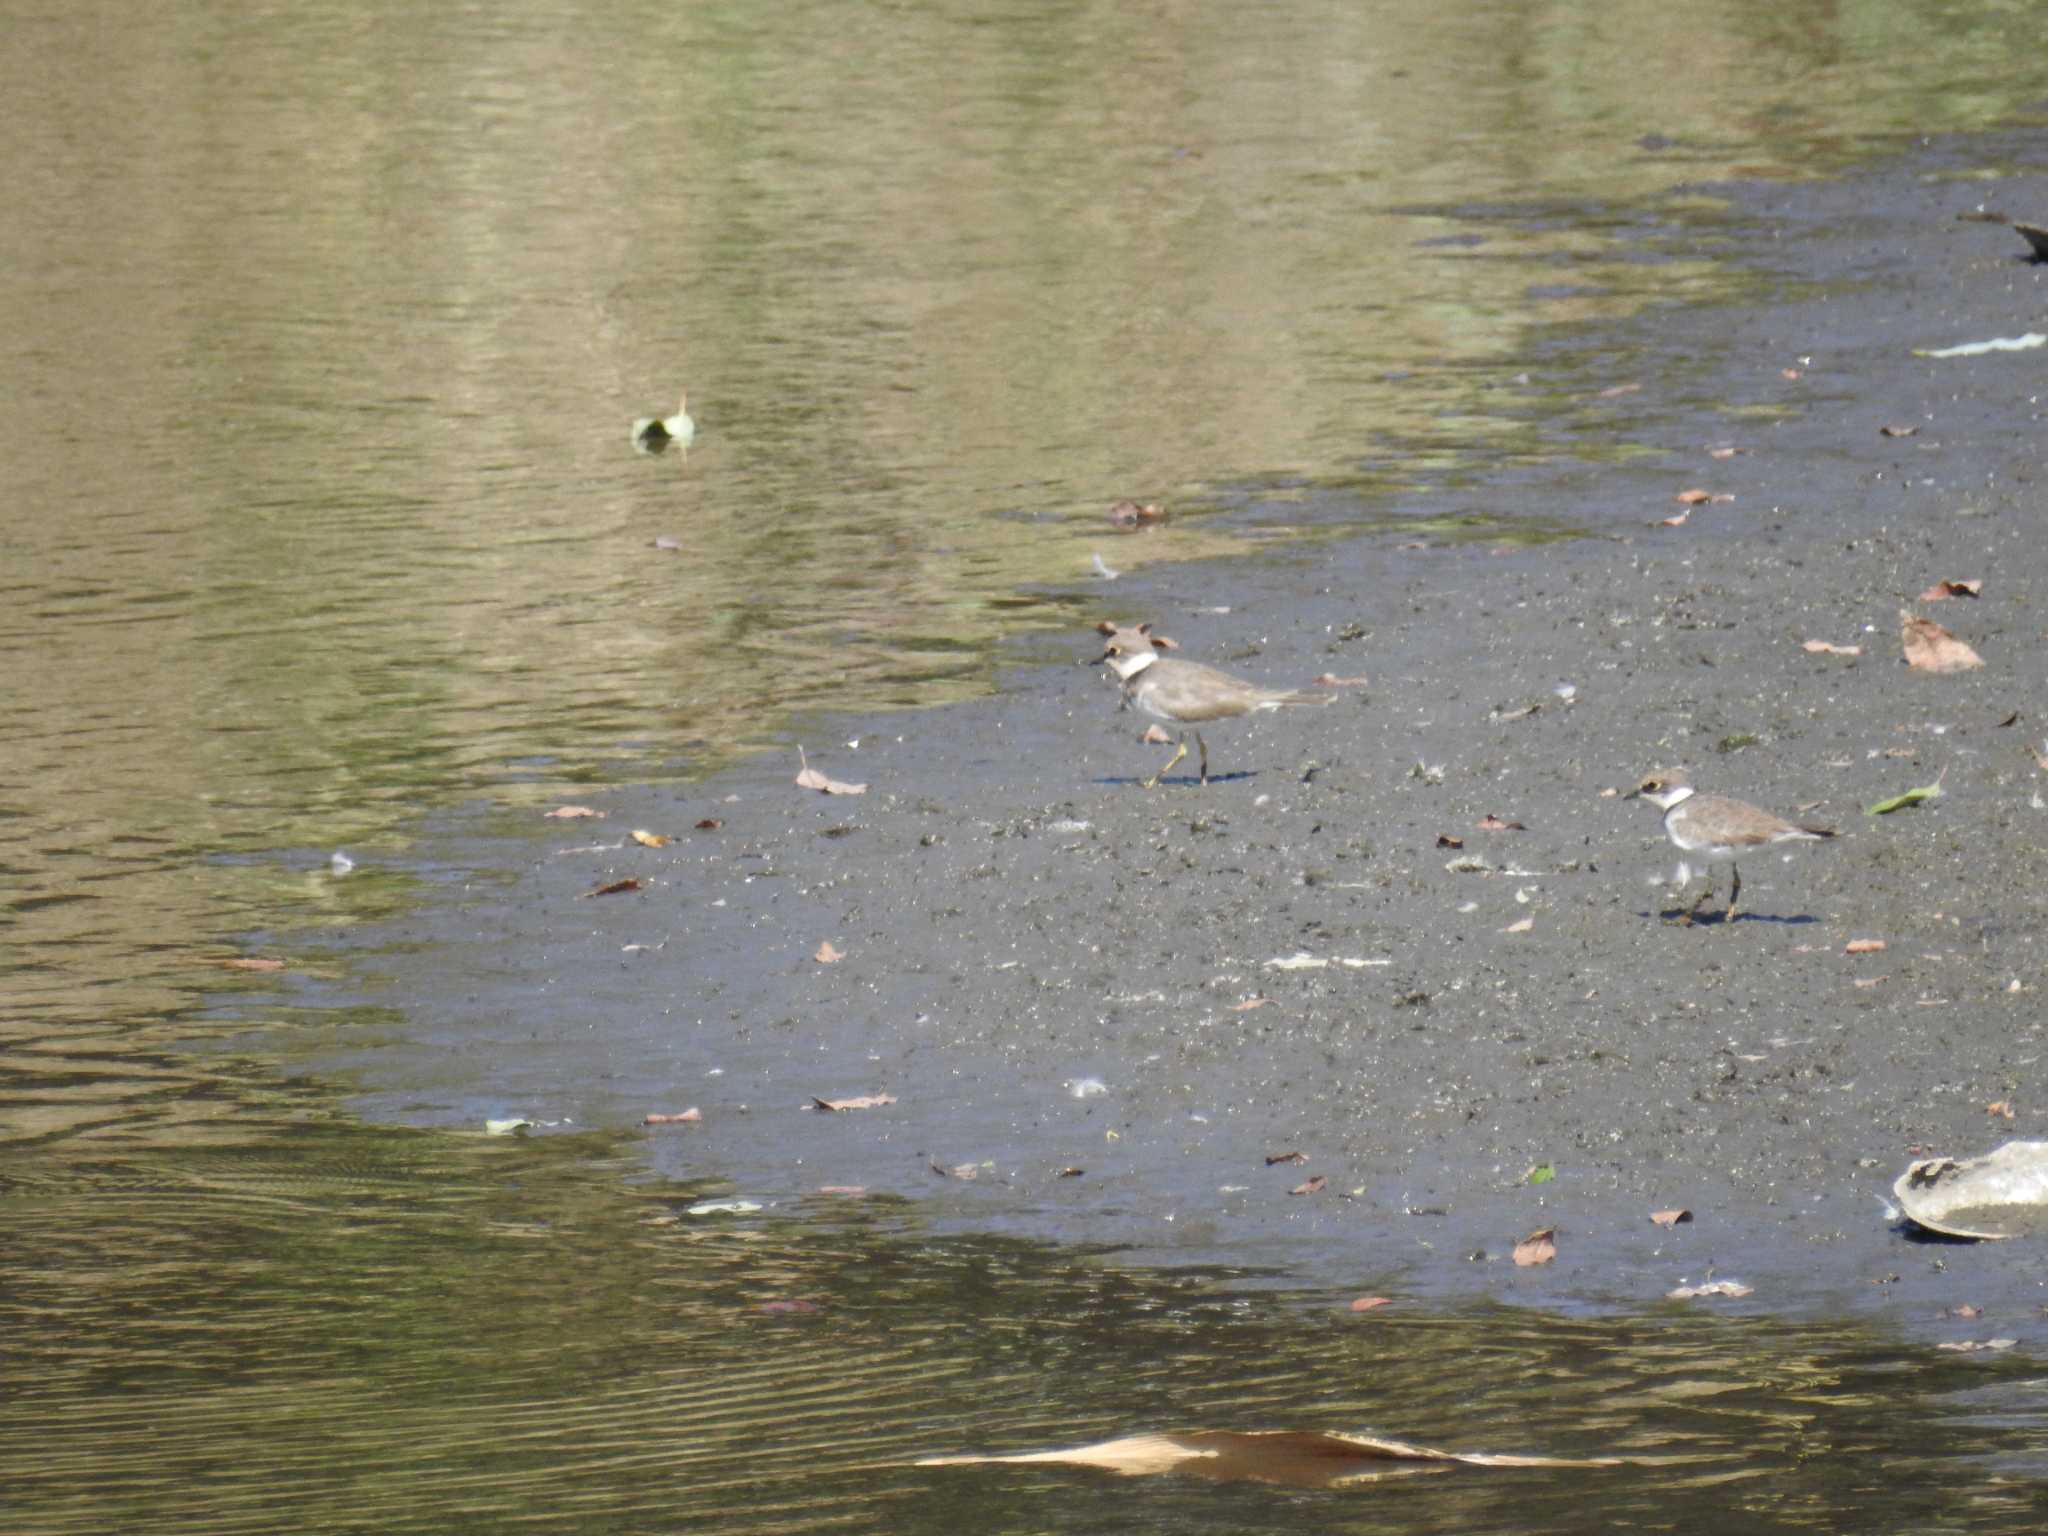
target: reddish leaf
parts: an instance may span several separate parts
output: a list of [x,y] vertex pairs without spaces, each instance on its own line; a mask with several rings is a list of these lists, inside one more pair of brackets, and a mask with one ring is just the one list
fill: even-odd
[[837,950],[828,939],[822,942],[814,954],[814,959],[821,964],[831,964],[839,962],[845,958],[844,952]]
[[1689,518],[1690,512],[1688,511],[1661,519],[1662,524],[1666,526],[1679,527],[1685,525]]
[[695,830],[706,831],[713,831],[722,828],[723,824],[722,818],[708,817],[698,821],[695,825]]
[[1902,611],[1902,642],[1906,661],[1912,668],[1937,673],[1950,673],[1984,666],[1983,659],[1969,646],[1938,624]]
[[1056,1177],[1061,1179],[1078,1178],[1085,1175],[1085,1169],[1070,1166],[1060,1170]]
[[866,1186],[829,1185],[820,1187],[819,1193],[841,1196],[859,1196],[866,1194]]
[[1965,1320],[1974,1319],[1983,1316],[1983,1309],[1979,1306],[1972,1304],[1962,1304],[1955,1307],[1947,1309],[1943,1315]]
[[1303,1196],[1312,1195],[1321,1191],[1328,1183],[1326,1176],[1318,1175],[1312,1177],[1291,1189],[1288,1193],[1293,1196]]
[[1851,645],[1845,646],[1818,639],[1810,639],[1803,642],[1803,649],[1808,652],[1850,656],[1860,656],[1863,652],[1861,646]]
[[699,1108],[693,1106],[679,1113],[649,1113],[642,1118],[645,1125],[660,1125],[701,1122],[703,1117]]
[[1715,499],[1714,494],[1704,489],[1692,488],[1677,493],[1673,499],[1688,506],[1710,503]]
[[1517,831],[1526,830],[1526,826],[1518,821],[1504,819],[1489,813],[1477,823],[1478,829],[1486,831]]
[[1863,954],[1880,952],[1886,950],[1887,942],[1880,939],[1852,939],[1845,944],[1844,952],[1848,954]]
[[1693,1221],[1693,1213],[1688,1209],[1681,1208],[1652,1212],[1650,1218],[1652,1222],[1662,1227],[1669,1228],[1682,1223],[1689,1223]]
[[1114,504],[1108,515],[1110,521],[1118,526],[1127,527],[1164,520],[1168,514],[1161,505],[1154,503],[1141,504],[1133,500],[1126,499]]
[[1976,598],[1981,595],[1982,583],[1981,579],[1944,579],[1936,583],[1920,594],[1919,601],[1940,601],[1955,598]]
[[636,878],[629,877],[606,884],[583,893],[579,899],[584,899],[640,890],[643,883]]
[[1986,1105],[1987,1113],[2006,1120],[2014,1120],[2016,1112],[2012,1104],[2008,1101],[1994,1101]]
[[1392,1304],[1391,1299],[1381,1296],[1367,1296],[1354,1299],[1349,1305],[1349,1310],[1353,1312],[1365,1312]]
[[1513,1263],[1519,1267],[1531,1267],[1549,1263],[1556,1255],[1555,1229],[1538,1229],[1516,1245],[1512,1253]]

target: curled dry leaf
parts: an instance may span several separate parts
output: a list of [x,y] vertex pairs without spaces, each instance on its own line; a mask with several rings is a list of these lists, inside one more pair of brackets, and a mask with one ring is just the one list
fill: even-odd
[[1978,579],[1963,580],[1955,579],[1945,579],[1935,583],[1919,595],[1919,600],[1932,602],[1958,598],[1976,598],[1981,595],[1982,581]]
[[666,835],[636,829],[630,833],[631,839],[642,846],[656,848],[667,846],[670,840]]
[[1809,639],[1802,643],[1806,652],[1851,656],[1860,656],[1863,648],[1855,645],[1839,645],[1828,641],[1816,639]]
[[643,886],[639,879],[629,877],[608,883],[582,893],[579,899],[604,896],[641,890]]
[[562,805],[543,813],[546,818],[556,819],[602,818],[606,813],[590,807],[579,805]]
[[1674,499],[1684,505],[1692,506],[1709,503],[1715,500],[1715,494],[1702,488],[1690,488],[1675,494]]
[[700,1109],[694,1106],[678,1113],[649,1113],[642,1118],[645,1125],[660,1125],[701,1122],[703,1118]]
[[1366,675],[1342,676],[1331,673],[1323,673],[1312,680],[1315,685],[1332,688],[1357,687],[1368,686],[1369,680]]
[[1141,744],[1150,744],[1154,745],[1169,744],[1175,740],[1172,734],[1166,731],[1156,723],[1148,726],[1140,739]]
[[1118,502],[1109,510],[1109,520],[1119,527],[1133,527],[1141,524],[1165,520],[1167,513],[1163,507],[1156,503],[1139,503],[1133,500],[1126,499]]
[[833,795],[849,795],[866,793],[867,786],[864,782],[858,784],[835,780],[819,771],[810,768],[801,745],[799,749],[801,769],[794,782],[799,787],[816,790]]
[[1984,666],[1983,659],[1967,644],[1936,623],[1901,610],[1902,642],[1906,661],[1914,669],[1938,673],[1950,673]]
[[2010,1101],[1994,1101],[1986,1105],[1986,1112],[1995,1117],[2011,1120],[2015,1118],[2016,1112]]
[[897,1102],[895,1096],[884,1093],[837,1099],[813,1098],[812,1103],[817,1110],[840,1112],[885,1106]]
[[1364,1312],[1391,1305],[1391,1299],[1381,1296],[1366,1296],[1353,1299],[1348,1306],[1351,1312]]
[[700,820],[695,824],[695,830],[706,831],[714,831],[723,827],[722,818],[708,817]]
[[1689,1209],[1680,1208],[1652,1212],[1649,1219],[1659,1227],[1670,1228],[1682,1223],[1689,1223],[1693,1221],[1693,1214]]
[[1085,1170],[1079,1167],[1070,1166],[1060,1169],[1056,1177],[1062,1179],[1077,1178],[1085,1176]]
[[1512,1254],[1514,1264],[1519,1267],[1531,1267],[1546,1264],[1552,1261],[1556,1254],[1555,1229],[1545,1228],[1532,1233],[1516,1245]]
[[1265,1159],[1265,1164],[1269,1167],[1285,1164],[1302,1164],[1308,1160],[1305,1154],[1298,1150],[1291,1150],[1285,1153],[1274,1155],[1268,1155]]
[[1316,1194],[1327,1186],[1327,1176],[1315,1175],[1288,1191],[1291,1196],[1304,1196]]
[[272,972],[286,970],[286,963],[272,958],[260,957],[233,957],[218,960],[216,964],[227,969],[257,972]]
[[1436,840],[1437,848],[1459,849],[1464,846],[1463,838],[1448,834],[1439,834]]
[[1489,813],[1477,823],[1478,830],[1487,831],[1516,831],[1527,830],[1525,824],[1512,820],[1505,819]]
[[1904,438],[1916,435],[1919,429],[1916,425],[1908,424],[1885,424],[1878,429],[1881,435],[1892,438]]
[[1753,1287],[1734,1281],[1723,1280],[1706,1282],[1697,1286],[1683,1285],[1666,1293],[1668,1299],[1692,1299],[1704,1297],[1722,1297],[1739,1298],[1753,1294]]
[[1845,944],[1844,953],[1855,955],[1880,952],[1886,950],[1887,942],[1881,939],[1852,939]]
[[838,950],[828,939],[822,942],[814,953],[814,959],[820,964],[833,964],[845,959],[844,952]]

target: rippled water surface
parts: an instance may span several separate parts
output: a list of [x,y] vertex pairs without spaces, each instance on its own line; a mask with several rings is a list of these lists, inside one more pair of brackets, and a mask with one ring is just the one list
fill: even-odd
[[[2011,120],[2048,92],[2036,18],[2025,7],[1521,4],[1069,5],[197,5],[149,16],[88,4],[0,4],[10,216],[0,222],[0,463],[0,1141],[1,1475],[10,1529],[555,1528],[1570,1528],[1581,1490],[1555,1473],[1431,1479],[1354,1506],[1154,1483],[1108,1500],[1099,1475],[1035,1468],[907,1470],[915,1454],[1038,1446],[1211,1418],[1381,1430],[1470,1448],[1572,1452],[1620,1444],[1681,1458],[1657,1477],[1602,1480],[1602,1509],[1674,1529],[1853,1528],[1918,1512],[1976,1530],[2022,1529],[2000,1491],[2040,1417],[2004,1394],[1967,1443],[1978,1478],[1900,1495],[1899,1463],[1953,1458],[1987,1370],[1914,1367],[1866,1335],[1441,1317],[1368,1330],[1256,1276],[1121,1273],[1107,1257],[921,1237],[911,1213],[856,1202],[763,1223],[678,1217],[690,1193],[636,1184],[633,1152],[572,1137],[526,1147],[350,1125],[328,1085],[294,1079],[261,1051],[209,1049],[208,992],[263,980],[222,969],[252,932],[397,912],[436,874],[409,855],[425,815],[475,799],[524,805],[583,785],[694,774],[771,740],[808,708],[928,705],[988,688],[1004,640],[1077,624],[1092,566],[1234,554],[1379,524],[1389,492],[1554,452],[1587,381],[1519,381],[1536,330],[1735,289],[1688,234],[1714,207],[1682,184],[1729,174],[1812,175],[1919,133]],[[688,391],[700,433],[689,454],[636,455],[626,425]],[[1170,504],[1166,529],[1118,537],[1101,514],[1124,495]],[[327,878],[335,846],[375,855],[375,874]]]

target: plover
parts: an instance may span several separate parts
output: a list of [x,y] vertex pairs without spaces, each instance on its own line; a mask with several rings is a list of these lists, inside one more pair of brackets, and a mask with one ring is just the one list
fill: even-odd
[[[1097,626],[1108,642],[1095,664],[1110,663],[1123,684],[1121,708],[1135,708],[1158,720],[1190,726],[1293,705],[1328,705],[1337,695],[1264,688],[1202,664],[1163,657],[1153,642],[1150,623],[1127,628],[1105,620]],[[1172,758],[1142,784],[1150,789],[1186,755],[1186,734],[1182,733]],[[1200,781],[1206,785],[1209,776],[1206,744],[1198,730],[1193,732],[1200,756]]]
[[686,452],[694,438],[695,424],[687,410],[687,392],[680,397],[677,413],[665,418],[638,418],[633,422],[631,437],[636,448],[643,452],[656,453],[665,451],[672,441]]
[[[1737,855],[1778,844],[1835,837],[1833,829],[1797,825],[1754,805],[1723,796],[1698,794],[1684,769],[1656,769],[1624,798],[1642,798],[1663,811],[1666,835],[1683,854],[1704,856],[1707,887],[1685,912],[1682,921],[1688,925],[1713,892],[1712,864],[1723,861],[1730,864],[1732,885],[1723,923],[1733,923],[1741,890]],[[1689,862],[1680,862],[1678,885],[1689,883],[1692,872]]]

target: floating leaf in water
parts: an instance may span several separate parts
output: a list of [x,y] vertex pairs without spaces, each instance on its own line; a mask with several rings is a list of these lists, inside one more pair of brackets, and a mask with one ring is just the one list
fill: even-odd
[[667,846],[671,840],[665,835],[635,829],[630,834],[631,839],[642,846],[656,848]]
[[1689,1223],[1693,1221],[1693,1213],[1688,1209],[1679,1208],[1651,1212],[1650,1220],[1661,1227],[1670,1228],[1682,1223]]
[[1391,1299],[1383,1296],[1366,1296],[1354,1299],[1349,1305],[1349,1311],[1362,1312],[1378,1309],[1392,1304]]
[[813,1104],[818,1110],[840,1112],[884,1106],[898,1101],[892,1094],[878,1094],[830,1100],[820,1097],[813,1097]]
[[1532,1186],[1539,1186],[1553,1181],[1555,1177],[1555,1167],[1547,1163],[1530,1167],[1525,1176],[1525,1182]]
[[1512,1253],[1513,1263],[1519,1267],[1531,1267],[1546,1264],[1552,1261],[1556,1255],[1555,1230],[1546,1228],[1532,1233],[1516,1245]]
[[1327,1176],[1316,1175],[1289,1190],[1290,1196],[1306,1196],[1318,1193],[1327,1186]]
[[681,1112],[673,1113],[665,1113],[655,1112],[646,1114],[643,1118],[643,1123],[647,1125],[660,1125],[701,1122],[703,1117],[699,1108],[693,1106]]

